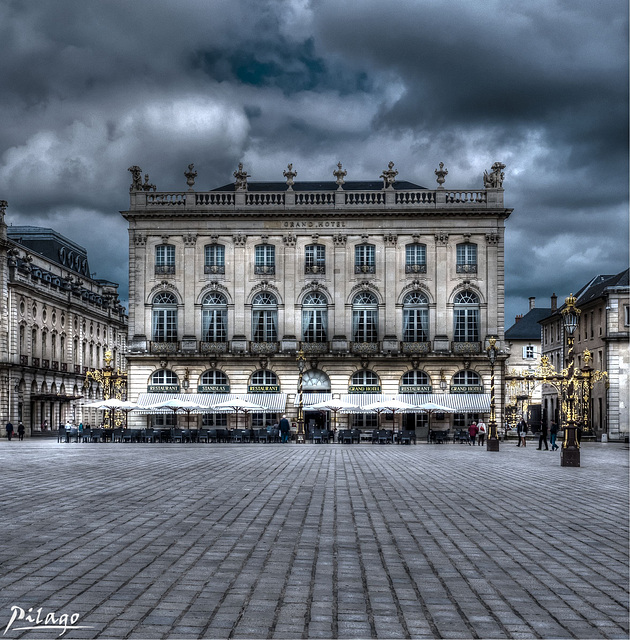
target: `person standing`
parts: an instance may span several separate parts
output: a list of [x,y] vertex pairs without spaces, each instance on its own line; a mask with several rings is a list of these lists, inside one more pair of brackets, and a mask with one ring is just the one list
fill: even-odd
[[558,424],[554,421],[552,421],[550,431],[550,441],[552,448],[551,450],[554,451],[558,449],[559,448],[557,444],[556,445],[556,440],[558,433]]
[[[524,429],[526,433],[527,429],[525,422],[523,418],[521,418],[521,419],[517,424],[516,428],[517,442],[517,447],[521,447],[521,431]],[[524,427],[522,426],[525,425]]]
[[24,438],[25,428],[21,420],[20,420],[17,428],[18,438],[21,442]]
[[520,441],[520,445],[524,447],[526,447],[527,424],[526,423],[524,419],[522,419],[518,426],[518,433]]
[[287,418],[283,415],[282,419],[281,419],[279,424],[279,428],[281,435],[281,442],[286,444],[289,440],[290,424]]
[[470,425],[468,429],[469,435],[469,443],[470,447],[475,445],[476,436],[478,432],[478,428],[475,422],[473,421],[471,425]]
[[485,424],[482,419],[477,425],[478,431],[478,444],[479,446],[483,446],[487,430],[486,424]]
[[13,427],[12,422],[8,421],[5,427],[7,435],[8,440],[11,441],[13,432]]
[[544,442],[545,450],[548,450],[548,444],[547,440],[548,430],[547,424],[543,422],[540,433],[538,447],[537,449],[540,450],[542,449],[542,445]]

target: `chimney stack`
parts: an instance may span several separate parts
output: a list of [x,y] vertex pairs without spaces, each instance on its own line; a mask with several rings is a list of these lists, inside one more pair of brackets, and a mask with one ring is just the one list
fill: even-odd
[[535,308],[535,297],[529,297],[529,309],[530,311]]
[[515,323],[518,323],[523,317],[523,315],[521,314],[515,316]]
[[553,312],[557,311],[557,297],[555,293],[553,293],[551,297],[551,311]]

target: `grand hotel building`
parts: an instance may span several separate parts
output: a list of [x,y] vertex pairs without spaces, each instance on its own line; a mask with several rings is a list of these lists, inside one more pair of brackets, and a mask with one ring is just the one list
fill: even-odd
[[[496,163],[480,177],[483,187],[472,191],[444,187],[447,171],[442,164],[436,170],[437,188],[430,189],[398,178],[392,162],[376,181],[345,181],[347,173],[339,163],[330,181],[300,182],[292,164],[283,172],[285,182],[254,182],[240,164],[231,183],[208,191],[196,190],[194,165],[185,172],[187,190],[159,192],[137,165],[131,168],[130,207],[121,213],[129,223],[130,287],[128,351],[129,398],[145,406],[171,395],[190,398],[206,406],[237,395],[266,407],[268,412],[251,416],[255,426],[274,421],[284,412],[295,419],[299,399],[296,354],[301,348],[308,362],[303,377],[303,405],[332,397],[362,405],[381,397],[397,397],[415,403],[431,399],[456,411],[431,416],[432,426],[457,427],[490,411],[490,366],[485,349],[488,337],[495,336],[502,350],[504,339],[504,223],[512,210],[504,207],[503,164]],[[210,412],[190,417],[191,426],[234,426],[234,416]],[[174,414],[146,415],[131,413],[130,426],[173,424]],[[360,428],[374,426],[375,415],[358,412],[340,419]],[[406,414],[400,418],[423,435],[427,414]],[[495,369],[498,424],[503,363],[501,354]],[[320,414],[306,411],[306,423],[327,419]]]

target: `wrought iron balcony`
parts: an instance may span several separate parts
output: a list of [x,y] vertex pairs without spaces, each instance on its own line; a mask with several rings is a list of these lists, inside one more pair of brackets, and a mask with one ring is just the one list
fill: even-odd
[[156,354],[165,354],[176,353],[179,349],[179,344],[177,341],[167,342],[158,342],[150,341],[150,352]]
[[476,263],[474,264],[457,264],[456,267],[456,272],[459,273],[467,274],[472,273],[477,273],[477,265]]
[[199,349],[201,353],[208,354],[223,354],[227,353],[228,349],[228,342],[211,342],[201,341],[199,344]]
[[427,354],[431,352],[431,342],[404,342],[401,343],[402,353],[409,355],[420,354]]
[[301,348],[305,355],[311,355],[324,354],[329,351],[329,342],[301,342]]
[[453,354],[477,354],[481,353],[481,342],[453,341],[451,346]]
[[406,264],[405,269],[405,273],[409,274],[422,273],[422,274],[427,273],[427,267],[426,263],[424,264]]
[[264,355],[277,353],[279,350],[279,342],[258,342],[250,341],[250,353],[256,355]]
[[309,264],[305,265],[305,274],[325,274],[326,270],[325,269],[325,263],[319,264],[313,264],[309,265]]
[[275,275],[275,265],[254,265],[254,273],[257,275]]
[[174,275],[176,271],[175,269],[175,265],[155,265],[155,275]]
[[374,355],[379,353],[380,349],[380,342],[352,342],[350,348],[352,353],[359,355]]
[[225,274],[225,265],[205,265],[204,268],[204,273],[207,274]]
[[355,265],[355,274],[373,274],[377,271],[375,265]]

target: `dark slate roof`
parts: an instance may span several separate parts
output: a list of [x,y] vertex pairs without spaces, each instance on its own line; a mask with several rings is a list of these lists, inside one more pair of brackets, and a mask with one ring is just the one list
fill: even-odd
[[[334,181],[296,181],[293,186],[293,191],[336,191],[339,185]],[[379,191],[383,189],[384,183],[381,179],[380,181],[347,181],[343,186],[343,191]],[[286,182],[248,182],[247,186],[249,192],[275,192],[288,190]],[[425,189],[427,188],[407,181],[396,181],[393,186],[395,190],[404,190]],[[235,186],[234,182],[214,189],[211,191],[235,191]]]
[[540,341],[540,329],[539,321],[547,317],[551,314],[551,308],[534,308],[524,315],[521,319],[505,331],[505,340],[525,340]]

